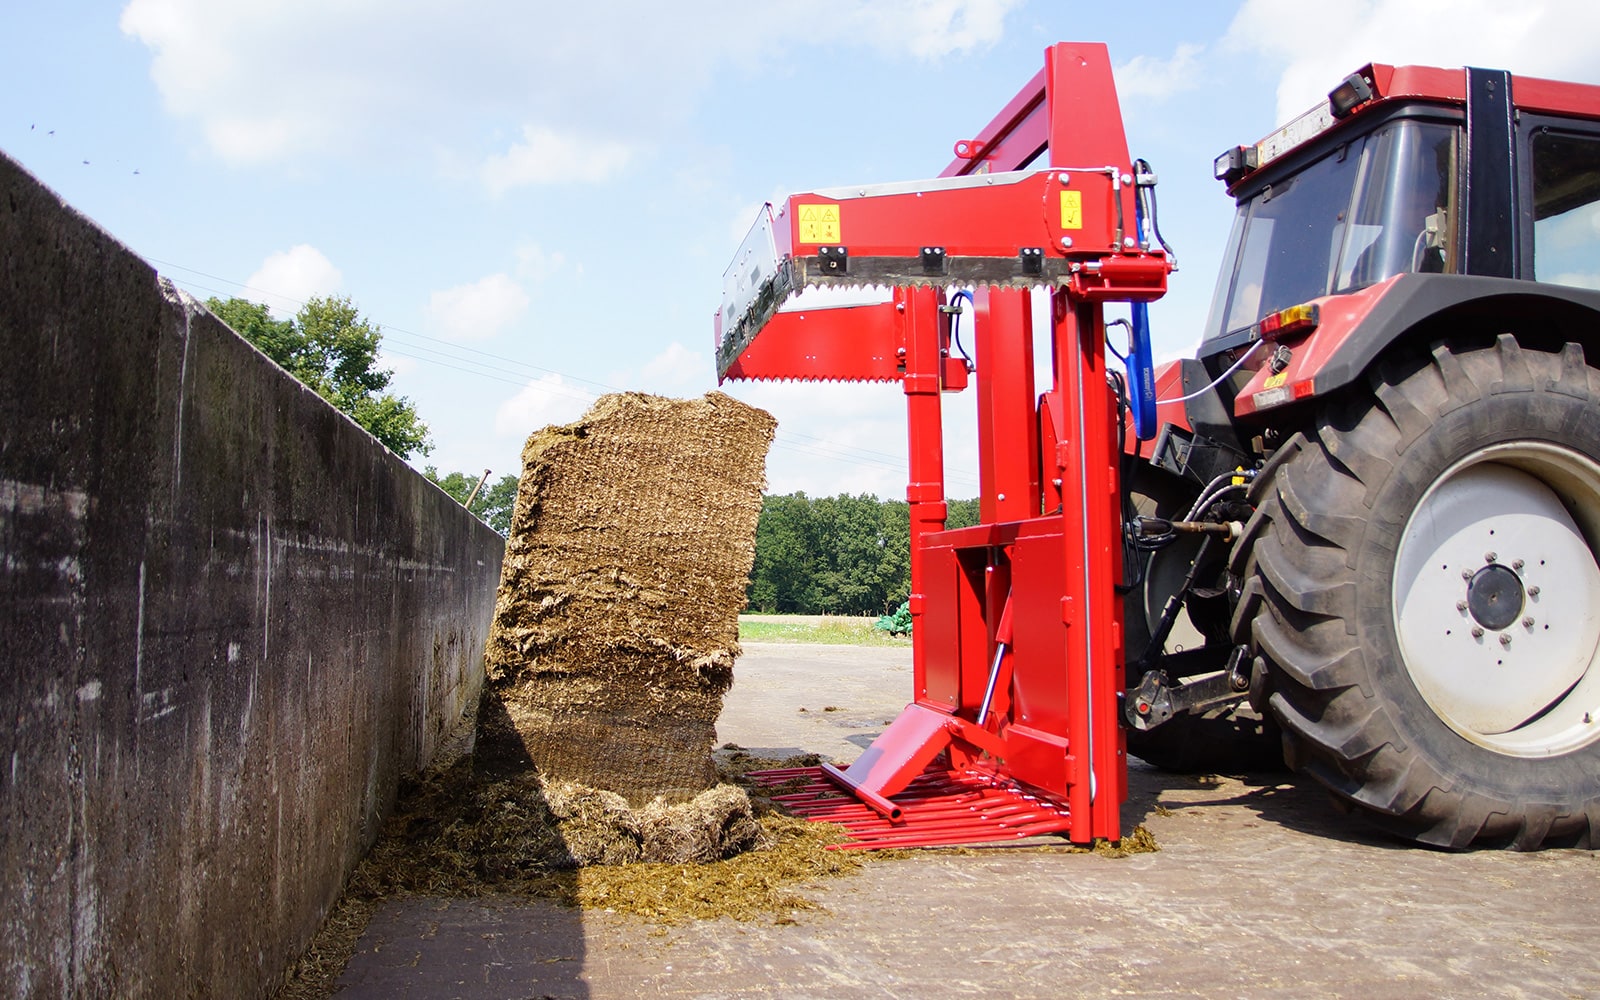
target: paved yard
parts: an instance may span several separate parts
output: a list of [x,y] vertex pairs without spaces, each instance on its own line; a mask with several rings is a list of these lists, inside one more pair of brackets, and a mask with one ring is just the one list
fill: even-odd
[[[341,981],[341,997],[839,998],[1038,997],[1347,997],[1362,1000],[1428,997],[1600,997],[1600,855],[1577,851],[1442,853],[1393,842],[1336,813],[1320,792],[1283,774],[1202,780],[1158,773],[1135,762],[1123,825],[1146,824],[1163,849],[1117,860],[1044,848],[921,852],[818,887],[813,895],[826,909],[797,912],[780,924],[721,921],[667,929],[615,913],[582,913],[543,903],[430,899],[391,903],[377,914]],[[910,698],[909,649],[747,644],[718,734],[766,756],[808,750],[850,760]]]

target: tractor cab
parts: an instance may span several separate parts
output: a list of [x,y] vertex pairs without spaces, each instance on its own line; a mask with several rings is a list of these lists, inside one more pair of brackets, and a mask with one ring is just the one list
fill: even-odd
[[1232,348],[1253,338],[1262,319],[1291,307],[1361,290],[1402,273],[1444,273],[1456,270],[1459,258],[1456,248],[1459,125],[1424,118],[1392,116],[1359,135],[1336,134],[1254,172],[1235,187],[1238,204],[1205,329],[1203,355]]
[[[1351,382],[1394,342],[1443,336],[1491,336],[1510,325],[1526,325],[1524,294],[1540,294],[1573,325],[1593,306],[1587,295],[1548,287],[1592,289],[1600,266],[1600,232],[1589,220],[1600,200],[1600,142],[1596,88],[1479,69],[1450,70],[1372,64],[1349,76],[1320,104],[1255,144],[1231,148],[1216,159],[1214,173],[1238,202],[1198,354],[1207,381],[1219,380],[1217,395],[1190,410],[1221,407],[1233,419],[1259,425],[1263,413],[1325,396]],[[1536,292],[1521,284],[1531,279],[1546,285]],[[1515,286],[1473,279],[1513,279]],[[1220,426],[1215,412],[1202,423]]]

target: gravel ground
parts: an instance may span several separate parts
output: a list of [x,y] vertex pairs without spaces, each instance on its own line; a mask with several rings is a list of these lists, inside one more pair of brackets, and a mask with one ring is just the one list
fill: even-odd
[[[720,921],[666,928],[617,914],[572,911],[541,902],[417,899],[389,903],[374,919],[340,983],[340,997],[783,998],[888,997],[1321,997],[1370,999],[1427,997],[1600,997],[1595,928],[1600,916],[1600,854],[1572,851],[1443,853],[1392,841],[1335,812],[1316,788],[1283,774],[1191,778],[1163,774],[1134,762],[1123,828],[1146,824],[1163,850],[1121,859],[1065,852],[1058,846],[925,852],[870,864],[860,875],[819,885],[811,895],[824,906],[763,925]],[[849,761],[911,695],[909,649],[747,643],[718,729],[719,737],[765,755],[809,751]]]

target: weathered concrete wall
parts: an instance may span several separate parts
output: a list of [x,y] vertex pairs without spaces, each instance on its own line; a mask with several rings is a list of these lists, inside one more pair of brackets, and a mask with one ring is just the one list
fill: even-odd
[[425,764],[476,701],[503,549],[499,537],[203,310],[160,284],[149,267],[0,155],[0,995],[177,996],[264,994],[311,936],[392,802],[398,777]]

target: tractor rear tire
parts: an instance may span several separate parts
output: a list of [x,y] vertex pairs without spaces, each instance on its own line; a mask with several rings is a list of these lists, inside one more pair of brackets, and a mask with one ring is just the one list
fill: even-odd
[[1435,344],[1428,355],[1380,362],[1365,388],[1326,405],[1312,427],[1291,437],[1273,456],[1251,490],[1257,511],[1231,562],[1243,585],[1231,628],[1235,641],[1250,644],[1271,712],[1283,729],[1285,758],[1378,826],[1435,846],[1600,847],[1600,506],[1600,376],[1575,343],[1554,352],[1529,349],[1504,334],[1491,346],[1468,349]]

